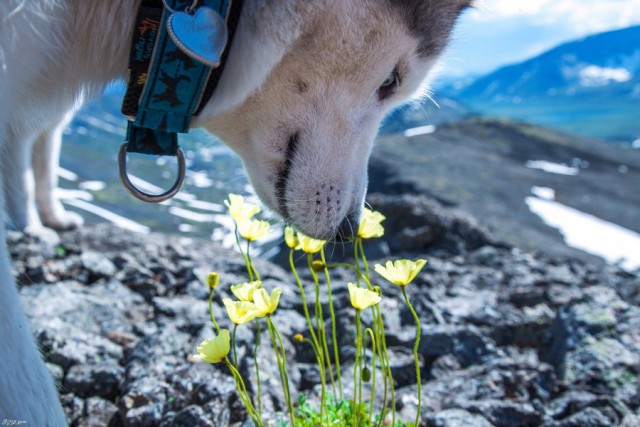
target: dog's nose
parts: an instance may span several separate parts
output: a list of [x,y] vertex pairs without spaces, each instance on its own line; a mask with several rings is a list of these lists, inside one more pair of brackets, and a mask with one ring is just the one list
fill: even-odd
[[354,237],[358,230],[358,220],[356,216],[352,214],[348,214],[343,220],[337,229],[335,237],[336,242],[344,242],[353,241]]

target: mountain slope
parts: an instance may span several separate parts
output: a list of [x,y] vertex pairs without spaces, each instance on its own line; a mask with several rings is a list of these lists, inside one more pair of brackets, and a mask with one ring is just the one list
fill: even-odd
[[501,68],[460,88],[451,87],[442,88],[441,92],[462,102],[475,111],[487,115],[513,118],[551,126],[562,130],[613,141],[628,143],[640,138],[640,25],[599,34],[564,44],[530,60]]
[[[640,177],[640,153],[607,144],[559,133],[528,124],[477,118],[469,118],[458,122],[440,125],[434,133],[408,138],[398,135],[382,136],[377,142],[370,165],[370,191],[391,194],[413,193],[430,195],[447,206],[455,206],[472,215],[498,240],[530,250],[541,250],[548,253],[578,255],[577,250],[568,247],[558,230],[547,225],[527,206],[526,200],[535,194],[535,188],[550,189],[556,202],[635,232],[640,232],[640,218],[637,214],[640,198],[637,188]],[[585,229],[583,235],[591,235],[593,230]]]

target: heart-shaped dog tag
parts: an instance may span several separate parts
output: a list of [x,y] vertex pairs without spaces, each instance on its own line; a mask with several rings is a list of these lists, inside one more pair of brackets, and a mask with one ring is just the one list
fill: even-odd
[[195,13],[179,12],[175,12],[167,19],[167,29],[170,36],[174,42],[181,50],[194,59],[207,65],[214,67],[218,67],[228,39],[228,34],[225,21],[220,15],[210,8],[204,6],[198,8]]

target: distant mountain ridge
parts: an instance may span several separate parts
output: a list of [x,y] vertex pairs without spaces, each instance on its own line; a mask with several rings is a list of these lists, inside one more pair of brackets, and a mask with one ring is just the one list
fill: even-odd
[[468,84],[458,87],[451,85],[440,89],[439,93],[457,100],[477,113],[518,119],[545,125],[591,137],[629,143],[640,138],[640,25],[590,36],[582,39],[563,44],[527,61],[503,67]]

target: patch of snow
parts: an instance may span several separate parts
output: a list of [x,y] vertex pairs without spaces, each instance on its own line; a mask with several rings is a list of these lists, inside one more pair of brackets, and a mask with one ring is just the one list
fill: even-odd
[[193,231],[194,228],[193,225],[183,223],[178,226],[179,231],[184,232],[189,232]]
[[532,187],[531,192],[538,197],[545,200],[555,200],[555,196],[556,194],[554,189],[546,187],[541,187],[536,186]]
[[604,258],[609,263],[618,263],[625,269],[632,270],[640,268],[640,234],[594,216],[550,200],[546,200],[536,197],[526,197],[525,202],[531,211],[540,217],[548,225],[558,229],[563,236],[567,245]]
[[196,187],[201,188],[208,188],[213,186],[214,182],[211,178],[209,178],[206,172],[187,171],[186,175],[188,180]]
[[409,138],[421,135],[430,134],[434,133],[436,130],[436,126],[434,125],[426,125],[424,126],[423,126],[407,129],[404,132],[404,136],[408,138]]
[[86,123],[94,127],[102,130],[109,133],[119,136],[125,136],[126,132],[125,128],[121,126],[116,126],[93,116],[86,115],[82,117]]
[[150,232],[149,227],[143,225],[102,208],[87,202],[88,201],[77,199],[68,199],[64,201],[67,204],[86,211],[103,218],[121,228],[136,232],[147,234]]
[[210,214],[204,214],[196,212],[189,210],[173,206],[169,209],[169,213],[175,216],[177,216],[191,221],[203,223],[208,223],[216,220],[216,215]]
[[104,182],[100,181],[84,181],[80,183],[79,183],[78,187],[83,190],[94,191],[100,191],[106,188],[106,184]]
[[93,195],[86,191],[60,188],[56,188],[55,193],[59,199],[65,200],[74,199],[78,199],[82,200],[89,201],[93,200]]
[[549,173],[571,176],[575,176],[579,173],[579,169],[576,167],[572,167],[565,164],[561,164],[540,160],[535,161],[531,160],[526,162],[526,167],[532,169],[537,169]]
[[64,179],[68,181],[74,182],[78,180],[79,178],[77,174],[61,167],[58,167],[57,174],[59,177]]
[[128,174],[129,179],[133,185],[137,187],[138,189],[151,194],[162,194],[165,190],[138,177],[132,174]]
[[191,200],[187,201],[187,205],[191,208],[207,211],[216,212],[223,212],[225,208],[221,205],[216,203],[207,202],[199,200]]
[[622,83],[630,80],[634,77],[626,68],[605,68],[594,65],[590,65],[581,69],[579,73],[580,84],[583,86],[592,87],[605,86],[614,83]]

